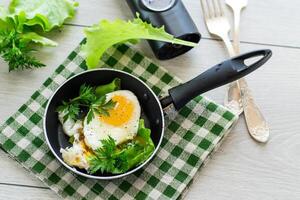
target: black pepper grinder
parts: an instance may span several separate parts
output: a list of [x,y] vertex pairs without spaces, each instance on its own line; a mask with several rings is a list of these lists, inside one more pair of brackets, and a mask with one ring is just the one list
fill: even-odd
[[[155,27],[159,27],[164,26],[166,31],[171,34],[180,39],[197,43],[200,41],[201,36],[197,28],[192,19],[181,0],[126,0],[129,6],[134,14],[139,13],[141,19],[150,23]],[[164,60],[173,58],[185,53],[193,48],[191,47],[181,45],[177,45],[169,43],[157,41],[148,41],[154,53],[158,59]]]

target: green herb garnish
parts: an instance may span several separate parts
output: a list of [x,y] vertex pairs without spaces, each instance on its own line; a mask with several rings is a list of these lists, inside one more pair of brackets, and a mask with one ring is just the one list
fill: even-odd
[[74,143],[75,139],[74,135],[70,136],[70,137],[68,141],[72,144]]
[[66,19],[73,17],[75,13],[75,9],[79,4],[71,0],[11,0],[8,8],[0,7],[0,56],[9,64],[9,71],[20,69],[38,68],[46,66],[31,55],[34,50],[31,45],[38,44],[44,46],[56,46],[57,44],[53,41],[41,35],[52,30],[57,27],[61,27]]
[[29,55],[30,52],[34,51],[34,49],[28,48],[27,43],[22,41],[20,34],[13,30],[11,31],[0,31],[0,54],[4,61],[8,63],[9,67],[9,71],[17,70],[18,69],[22,69],[39,68],[45,66],[44,64],[43,64],[35,58]]
[[[64,114],[63,121],[64,122],[69,119],[76,120],[78,119],[80,111],[80,107],[83,107],[88,108],[87,119],[87,123],[90,123],[95,116],[95,114],[97,114],[103,116],[109,116],[109,110],[113,109],[115,107],[116,103],[112,100],[106,101],[106,97],[105,95],[101,96],[100,97],[96,95],[96,88],[83,84],[80,88],[79,92],[79,96],[72,99],[67,102],[65,101],[62,102],[62,105],[57,108],[57,111],[62,113]],[[113,88],[116,89],[118,88]]]
[[[117,147],[114,139],[110,137],[108,139],[100,141],[102,142],[102,147],[94,151],[94,155],[87,158],[90,166],[89,169],[89,173],[93,174],[100,170],[102,173],[105,172],[113,172],[116,170],[115,166],[117,162],[116,159],[116,147]],[[122,161],[125,161],[126,159],[123,154],[122,154],[118,156],[118,159],[122,159]]]
[[137,135],[133,140],[125,144],[121,144],[117,146],[114,139],[110,137],[105,140],[101,140],[102,146],[96,150],[95,150],[93,155],[89,156],[87,159],[90,165],[89,169],[89,173],[93,174],[98,171],[102,172],[107,172],[115,174],[123,173],[136,166],[145,162],[152,154],[155,148],[152,140],[150,136],[151,130],[147,128],[145,128],[144,124],[144,120],[141,119],[139,123],[139,127]]
[[107,103],[106,100],[106,96],[103,96],[99,98],[94,102],[90,105],[90,107],[89,111],[87,115],[87,123],[89,124],[92,120],[96,114],[103,116],[109,116],[109,110],[113,109],[115,107],[116,103],[111,100],[110,99]]

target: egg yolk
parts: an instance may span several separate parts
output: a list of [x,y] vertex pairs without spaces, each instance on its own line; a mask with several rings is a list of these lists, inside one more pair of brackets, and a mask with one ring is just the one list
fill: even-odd
[[100,116],[100,121],[115,126],[120,126],[129,121],[132,115],[134,110],[134,106],[132,102],[125,97],[120,95],[116,95],[112,97],[112,101],[116,102],[116,105],[114,109],[109,110],[109,116]]

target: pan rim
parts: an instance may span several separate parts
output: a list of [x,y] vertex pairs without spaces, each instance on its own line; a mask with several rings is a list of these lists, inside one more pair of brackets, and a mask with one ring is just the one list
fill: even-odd
[[[124,71],[116,69],[106,68],[96,68],[98,69],[93,69],[84,71],[73,76],[62,83],[54,92],[49,99],[47,103],[43,117],[43,130],[44,134],[47,144],[51,151],[58,161],[68,169],[73,172],[84,177],[93,179],[102,180],[111,180],[121,178],[131,174],[139,170],[147,164],[148,164],[157,153],[157,152],[161,145],[164,136],[165,122],[163,110],[159,99],[157,96],[149,86],[136,76]],[[68,82],[76,77],[86,73],[92,72],[95,71],[112,71],[122,73],[127,75],[130,76],[138,81],[146,87],[152,94],[157,102],[160,109],[161,114],[162,118],[162,125],[161,136],[157,145],[155,148],[154,152],[152,154],[144,163],[133,169],[124,173],[115,175],[113,176],[98,176],[92,175],[78,171],[77,169],[68,165],[57,155],[52,146],[49,140],[46,128],[46,120],[49,106],[57,92]]]

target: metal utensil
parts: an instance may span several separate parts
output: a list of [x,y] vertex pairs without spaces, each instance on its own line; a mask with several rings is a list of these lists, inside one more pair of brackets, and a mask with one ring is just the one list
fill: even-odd
[[[235,85],[234,83],[229,85],[227,103],[230,98],[230,96],[235,97],[231,99],[238,97],[240,93],[242,98],[241,98],[244,111],[245,118],[249,133],[256,141],[264,143],[268,141],[269,135],[269,128],[267,123],[265,119],[255,102],[250,89],[245,79],[241,78]],[[239,30],[240,19],[241,10],[247,6],[248,0],[225,0],[226,4],[232,9],[234,16],[233,44],[236,54],[240,54],[240,42],[239,35],[240,29]]]
[[[203,13],[208,30],[210,33],[222,39],[226,47],[228,52],[231,57],[235,55],[235,52],[231,42],[230,41],[229,36],[229,32],[231,28],[228,20],[224,13],[223,8],[220,2],[220,0],[211,0],[213,1],[205,0],[201,0],[202,7]],[[233,91],[230,90],[226,93],[227,95],[225,99],[224,105],[237,115],[240,115],[243,111],[242,106],[240,100],[240,90],[236,91],[236,87],[230,86],[232,85],[236,85],[236,83],[230,83],[228,87],[233,89]]]
[[240,51],[240,47],[239,42],[240,44],[239,34],[240,30],[239,28],[240,20],[240,16],[242,9],[246,7],[248,3],[248,0],[225,0],[226,4],[232,9],[234,16],[234,22],[233,39],[233,45],[236,53],[238,54]]
[[223,9],[221,5],[220,0],[201,0],[201,2],[203,13],[208,30],[210,33],[222,39],[231,57],[235,55],[235,52],[229,38],[229,33],[231,28],[229,22],[224,13]]

